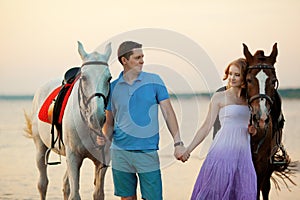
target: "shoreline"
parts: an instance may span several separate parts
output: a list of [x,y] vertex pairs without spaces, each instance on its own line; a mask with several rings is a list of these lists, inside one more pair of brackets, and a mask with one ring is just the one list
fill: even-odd
[[[188,99],[196,97],[211,98],[211,97],[213,94],[213,92],[197,92],[193,93],[170,93],[170,98],[175,99]],[[0,101],[31,101],[33,100],[34,94],[0,94]],[[300,99],[300,88],[289,88],[285,89],[278,89],[278,91],[282,99]]]

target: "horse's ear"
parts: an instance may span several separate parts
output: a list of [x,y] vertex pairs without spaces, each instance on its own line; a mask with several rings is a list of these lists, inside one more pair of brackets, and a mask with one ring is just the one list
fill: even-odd
[[272,52],[271,53],[269,57],[272,61],[273,66],[274,65],[276,61],[276,58],[278,54],[277,44],[276,42],[273,46]]
[[248,48],[246,44],[243,43],[244,55],[248,63],[250,63],[252,61],[253,57]]
[[79,41],[78,42],[78,51],[80,55],[82,60],[84,60],[87,56],[87,54],[83,47],[82,43]]
[[106,61],[108,61],[110,57],[112,52],[111,43],[111,42],[107,44],[105,48],[105,55],[104,55],[106,59]]

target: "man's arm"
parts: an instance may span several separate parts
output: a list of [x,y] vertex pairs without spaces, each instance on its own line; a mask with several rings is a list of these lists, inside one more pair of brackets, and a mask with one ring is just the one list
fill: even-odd
[[106,110],[106,120],[103,126],[102,131],[105,137],[103,137],[97,136],[97,141],[98,145],[104,145],[108,144],[108,148],[110,145],[112,140],[112,136],[114,128],[114,121],[113,116],[111,111]]
[[97,144],[101,146],[105,145],[104,146],[104,149],[101,150],[105,152],[104,153],[105,158],[101,158],[104,159],[100,162],[103,162],[104,165],[108,166],[111,158],[110,157],[110,149],[114,127],[114,121],[113,116],[111,111],[107,111],[106,109],[106,121],[102,129],[102,130],[104,137],[97,135],[96,140]]
[[114,120],[113,115],[111,111],[106,110],[106,121],[104,125],[102,131],[103,129],[103,134],[105,135],[106,139],[107,139],[111,142],[112,141],[112,137],[114,128]]
[[180,135],[179,128],[176,116],[170,101],[169,99],[165,99],[159,103],[162,111],[163,116],[166,122],[168,129],[170,132],[173,138],[174,144],[176,144],[175,148],[174,155],[177,159],[180,159],[185,150],[185,148],[183,145]]

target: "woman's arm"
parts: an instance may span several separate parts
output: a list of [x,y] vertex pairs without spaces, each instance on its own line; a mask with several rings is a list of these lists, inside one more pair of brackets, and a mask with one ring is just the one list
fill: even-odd
[[219,111],[220,105],[219,101],[220,97],[220,94],[215,94],[212,98],[211,103],[210,101],[208,112],[206,117],[203,123],[197,132],[189,146],[188,145],[187,150],[185,153],[183,157],[186,159],[188,158],[190,153],[202,142],[209,133],[214,123]]

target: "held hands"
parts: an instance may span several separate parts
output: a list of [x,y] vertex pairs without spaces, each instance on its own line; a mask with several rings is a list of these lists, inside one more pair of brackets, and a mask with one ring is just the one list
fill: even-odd
[[178,161],[179,160],[180,160],[184,163],[185,162],[189,159],[190,155],[190,154],[187,150],[183,145],[178,145],[180,146],[176,146],[174,151],[174,155]]
[[177,145],[179,146],[175,146],[174,153],[174,155],[177,160],[181,160],[182,155],[183,155],[186,150],[186,148],[182,145]]
[[183,155],[182,155],[180,160],[184,163],[185,162],[189,159],[190,155],[191,154],[187,151],[189,150],[186,150]]

